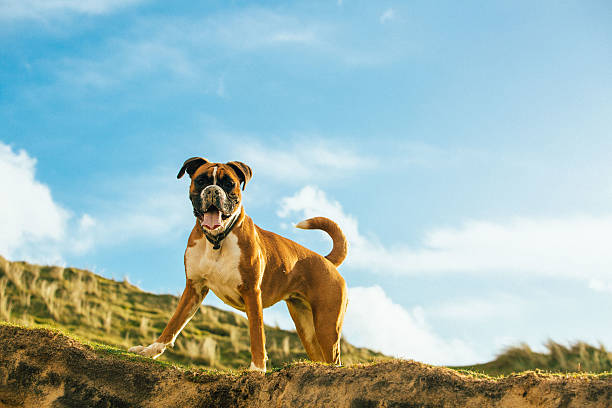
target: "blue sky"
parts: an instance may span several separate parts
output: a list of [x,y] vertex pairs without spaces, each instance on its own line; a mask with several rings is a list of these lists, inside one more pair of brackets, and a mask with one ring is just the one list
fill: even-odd
[[[549,338],[563,342],[582,339],[612,347],[612,330],[601,312],[612,308],[612,134],[612,7],[606,1],[574,2],[292,2],[166,2],[142,0],[43,1],[4,0],[0,10],[0,188],[6,195],[0,206],[0,253],[10,258],[83,267],[117,279],[127,278],[150,292],[178,293],[184,285],[183,252],[193,221],[184,181],[174,178],[184,159],[198,155],[220,163],[238,159],[252,166],[255,175],[245,192],[245,208],[256,223],[325,254],[331,243],[319,232],[294,230],[291,225],[310,215],[326,215],[337,220],[350,238],[351,252],[341,271],[351,289],[344,334],[350,342],[399,356],[439,364],[471,363],[490,359],[505,347],[523,341],[538,349]],[[283,305],[265,311],[267,322],[291,329],[292,325]],[[220,306],[212,294],[204,302]]]

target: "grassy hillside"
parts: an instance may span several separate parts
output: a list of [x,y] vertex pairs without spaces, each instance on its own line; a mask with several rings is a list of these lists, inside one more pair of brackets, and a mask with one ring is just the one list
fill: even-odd
[[[42,324],[58,327],[84,339],[126,349],[131,346],[140,344],[147,345],[157,338],[174,311],[178,301],[176,296],[147,293],[125,281],[121,282],[107,279],[85,270],[52,266],[41,266],[20,262],[12,262],[0,257],[0,319],[26,325]],[[179,336],[173,349],[169,349],[159,358],[166,361],[195,366],[222,368],[246,368],[250,362],[249,340],[247,320],[240,315],[208,306],[201,306],[200,310]],[[296,333],[266,326],[266,343],[270,366],[279,367],[282,363],[308,358]],[[354,347],[343,340],[342,347],[343,362],[347,364],[369,361],[385,356],[367,349]]]
[[574,372],[602,373],[612,371],[612,353],[608,352],[602,344],[597,348],[583,342],[578,342],[568,347],[549,340],[546,353],[535,352],[526,344],[509,348],[492,361],[487,363],[460,368],[496,376],[538,369],[554,372],[561,372],[565,373]]
[[[39,324],[57,327],[83,339],[125,349],[138,344],[148,345],[160,334],[175,308],[178,301],[177,296],[146,293],[126,281],[122,282],[107,279],[85,270],[52,266],[41,266],[20,262],[9,262],[0,256],[0,319],[28,326]],[[200,310],[179,336],[174,348],[166,351],[159,359],[170,362],[199,367],[230,368],[245,368],[250,364],[249,340],[247,320],[238,314],[202,305]],[[599,373],[612,371],[612,354],[602,346],[596,347],[580,342],[568,347],[549,341],[546,354],[534,352],[526,345],[509,348],[489,363],[454,368],[496,376],[538,369],[553,372],[586,372]],[[308,358],[295,332],[266,326],[267,349],[271,367],[280,367],[283,363]],[[357,348],[344,341],[342,345],[343,363],[348,364],[388,358],[383,355],[364,348]]]

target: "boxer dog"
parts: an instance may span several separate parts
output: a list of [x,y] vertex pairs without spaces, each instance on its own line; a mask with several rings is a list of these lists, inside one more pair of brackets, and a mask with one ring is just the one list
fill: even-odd
[[185,161],[178,174],[179,179],[187,172],[191,179],[189,194],[196,221],[189,237],[184,257],[186,286],[174,314],[158,339],[152,345],[131,347],[128,351],[155,358],[161,355],[168,346],[172,347],[178,335],[198,309],[210,289],[225,303],[248,314],[251,355],[250,369],[265,372],[266,359],[263,309],[284,299],[302,343],[310,359],[340,365],[340,335],[347,303],[346,283],[336,269],[347,256],[347,240],[337,224],[322,216],[299,222],[295,227],[303,229],[319,229],[329,233],[334,243],[330,253],[324,257],[288,239],[258,227],[244,211],[241,192],[252,177],[252,169],[242,162],[212,163],[200,156]]

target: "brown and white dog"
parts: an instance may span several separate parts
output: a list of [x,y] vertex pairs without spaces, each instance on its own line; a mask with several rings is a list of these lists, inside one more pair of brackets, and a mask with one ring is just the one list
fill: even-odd
[[169,346],[173,346],[177,336],[198,309],[210,289],[225,303],[248,314],[251,352],[251,369],[265,371],[266,359],[263,309],[283,300],[287,305],[302,343],[310,359],[340,365],[340,335],[347,303],[347,293],[345,281],[336,269],[347,256],[347,240],[337,224],[325,217],[316,217],[298,223],[296,227],[304,229],[320,229],[328,233],[333,241],[333,250],[324,257],[288,239],[260,228],[246,215],[241,203],[241,192],[253,175],[250,167],[241,162],[213,163],[199,157],[187,159],[176,177],[180,178],[187,172],[191,178],[189,194],[197,220],[190,234],[184,257],[186,280],[186,287],[179,301],[177,309],[159,338],[152,345],[131,347],[129,351],[156,358]]

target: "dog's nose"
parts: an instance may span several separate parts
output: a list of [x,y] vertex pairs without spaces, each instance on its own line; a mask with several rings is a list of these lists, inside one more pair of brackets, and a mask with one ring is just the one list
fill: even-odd
[[217,186],[209,186],[203,190],[201,194],[201,195],[204,200],[213,200],[220,199],[221,197],[221,189]]
[[215,189],[215,190],[212,189],[205,192],[206,196],[211,196],[209,197],[215,198],[219,196],[219,192]]

